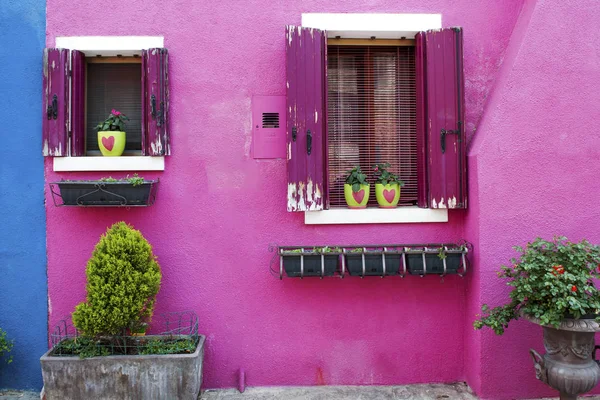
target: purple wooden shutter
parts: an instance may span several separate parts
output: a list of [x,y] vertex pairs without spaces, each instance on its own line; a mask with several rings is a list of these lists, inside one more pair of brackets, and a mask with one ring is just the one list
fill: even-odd
[[415,56],[416,100],[416,119],[417,141],[417,203],[420,208],[427,208],[429,205],[428,199],[427,176],[426,126],[426,100],[425,57],[425,41],[423,32],[418,32],[415,37]]
[[142,57],[142,152],[144,155],[155,156],[170,155],[170,141],[168,125],[169,94],[168,81],[168,51],[164,48],[151,48],[153,49],[143,50]]
[[70,114],[71,122],[71,156],[85,156],[85,92],[86,82],[85,73],[86,69],[85,54],[79,51],[73,50],[71,53],[71,110]]
[[286,25],[286,72],[287,80],[286,87],[287,129],[287,172],[288,176],[287,211],[322,210],[326,199],[325,165],[326,125],[325,105],[326,75],[326,32],[314,29]]
[[43,58],[43,121],[42,125],[43,153],[44,156],[67,156],[68,129],[68,49],[45,48]]
[[462,28],[447,28],[447,29],[428,31],[420,34],[426,39],[424,53],[426,100],[426,127],[427,169],[429,204],[430,208],[467,208],[466,144],[464,126],[464,93]]

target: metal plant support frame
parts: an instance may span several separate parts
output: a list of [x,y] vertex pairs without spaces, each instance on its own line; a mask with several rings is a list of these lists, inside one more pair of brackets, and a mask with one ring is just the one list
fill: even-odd
[[[468,252],[472,250],[472,244],[463,241],[457,244],[400,244],[380,245],[326,246],[331,249],[341,249],[341,251],[332,251],[325,253],[313,251],[319,246],[279,246],[275,244],[269,245],[269,251],[274,253],[270,263],[270,271],[272,275],[278,276],[281,281],[284,275],[284,257],[300,257],[300,273],[298,277],[302,279],[306,277],[318,277],[322,279],[327,277],[325,267],[325,255],[332,255],[341,256],[340,268],[332,275],[343,279],[348,271],[346,255],[361,255],[362,272],[359,276],[363,278],[368,275],[366,255],[381,255],[382,273],[374,275],[383,278],[388,276],[389,263],[385,256],[392,255],[400,255],[400,261],[399,272],[394,275],[404,278],[407,274],[407,255],[422,255],[423,271],[417,274],[422,278],[426,275],[436,275],[442,278],[451,273],[463,278],[466,273],[469,261],[467,257]],[[305,276],[305,259],[307,255],[313,256],[320,255],[321,263],[321,273],[317,275]],[[443,267],[442,273],[434,272],[427,268],[427,255],[435,255],[441,259]],[[450,254],[460,254],[461,262],[458,268],[453,272],[449,272],[446,257]],[[275,269],[277,258],[279,258],[279,269]],[[360,253],[355,249],[361,249]]]
[[[153,205],[156,199],[158,188],[159,180],[144,181],[144,184],[150,184],[150,190],[147,202],[143,204],[129,204],[127,198],[107,189],[116,182],[91,181],[85,182],[55,182],[49,183],[50,190],[52,195],[53,202],[56,207],[138,207],[145,207]],[[77,205],[65,204],[61,193],[55,189],[62,183],[83,184],[94,185],[95,189],[84,194],[78,197],[76,201]],[[113,197],[119,204],[84,204],[83,200],[87,197],[99,192],[101,192]],[[60,204],[57,202],[57,198],[61,200]]]

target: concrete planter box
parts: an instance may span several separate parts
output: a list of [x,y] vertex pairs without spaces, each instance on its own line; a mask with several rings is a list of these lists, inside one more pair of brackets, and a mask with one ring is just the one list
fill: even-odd
[[199,342],[195,352],[191,354],[147,355],[125,355],[98,357],[83,359],[77,357],[51,356],[52,349],[42,356],[41,361],[45,395],[47,400],[130,399],[182,399],[197,399],[200,392],[202,380],[202,367],[205,337],[199,334]]

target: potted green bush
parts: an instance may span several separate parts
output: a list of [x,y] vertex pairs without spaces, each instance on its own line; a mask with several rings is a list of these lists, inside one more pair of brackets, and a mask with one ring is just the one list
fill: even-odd
[[306,277],[329,276],[333,276],[338,268],[339,256],[342,252],[341,248],[324,246],[326,247],[315,247],[311,249],[297,248],[290,249],[282,248],[280,254],[282,258],[283,266],[285,272],[288,277]]
[[490,328],[498,335],[503,334],[511,321],[522,317],[543,327],[546,353],[543,357],[534,350],[530,350],[535,366],[537,377],[561,393],[561,399],[573,399],[579,394],[585,393],[595,387],[600,377],[600,369],[592,357],[595,344],[595,332],[599,330],[600,294],[594,281],[600,278],[600,247],[583,240],[577,243],[569,241],[566,237],[555,237],[551,242],[538,238],[522,247],[516,246],[519,257],[511,259],[510,265],[503,265],[497,275],[512,287],[507,304],[491,308],[484,304],[482,308],[482,314],[474,323],[475,329]]
[[91,398],[128,398],[134,392],[138,398],[153,398],[156,393],[161,393],[164,398],[196,399],[200,391],[204,337],[197,335],[197,321],[195,336],[177,331],[167,335],[138,337],[131,334],[141,332],[143,327],[151,321],[162,276],[160,268],[151,246],[141,233],[122,221],[111,226],[97,244],[86,266],[87,290],[86,300],[78,305],[72,315],[73,324],[80,335],[63,339],[41,358],[46,399]]
[[113,109],[107,118],[102,122],[98,124],[96,128],[98,131],[98,145],[101,152],[104,156],[121,156],[125,149],[126,142],[125,123],[130,119],[122,113],[114,109]]
[[348,171],[344,186],[344,194],[346,202],[349,208],[354,209],[361,209],[366,208],[369,199],[370,191],[370,186],[367,180],[367,176],[361,170],[360,166],[357,166]]
[[376,178],[375,191],[378,204],[380,208],[396,208],[400,199],[401,189],[405,183],[388,170],[392,166],[388,163],[380,163],[375,165],[374,170],[374,174]]

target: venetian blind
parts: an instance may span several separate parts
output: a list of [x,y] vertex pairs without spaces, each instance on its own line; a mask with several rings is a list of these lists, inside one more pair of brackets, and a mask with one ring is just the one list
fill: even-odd
[[327,54],[328,113],[327,117],[328,141],[328,175],[330,207],[346,206],[343,187],[347,171],[359,164],[372,184],[369,205],[376,206],[373,167],[376,163],[390,163],[392,172],[396,173],[405,184],[401,191],[400,205],[416,205],[417,197],[416,97],[415,74],[415,55],[413,46],[364,46],[330,45]]
[[86,112],[86,149],[88,153],[99,152],[96,125],[104,121],[113,109],[120,111],[130,119],[126,124],[126,150],[141,151],[141,104],[142,100],[141,87],[141,63],[88,63],[87,67]]

